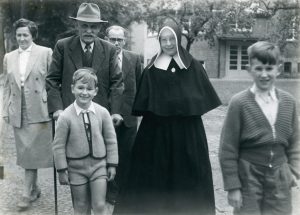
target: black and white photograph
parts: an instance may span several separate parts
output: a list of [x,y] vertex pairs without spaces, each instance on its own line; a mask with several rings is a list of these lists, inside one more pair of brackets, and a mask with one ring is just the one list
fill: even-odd
[[0,0],[0,215],[207,215],[300,215],[300,45],[300,0]]

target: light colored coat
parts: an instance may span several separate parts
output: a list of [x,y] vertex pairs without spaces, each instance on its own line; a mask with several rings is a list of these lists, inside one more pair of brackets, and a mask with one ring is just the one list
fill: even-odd
[[[28,123],[34,123],[50,121],[47,105],[47,95],[45,87],[45,80],[52,58],[52,50],[49,48],[37,45],[33,43],[25,74],[24,89],[26,104]],[[3,64],[3,72],[5,76],[3,106],[3,116],[8,118],[11,125],[15,127],[21,127],[21,84],[19,68],[19,52],[18,49],[6,54],[5,53]]]

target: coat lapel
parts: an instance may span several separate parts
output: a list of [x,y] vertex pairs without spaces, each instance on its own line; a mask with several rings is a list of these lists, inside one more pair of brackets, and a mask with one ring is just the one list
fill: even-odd
[[13,62],[14,62],[12,65],[13,69],[12,67],[12,72],[15,78],[15,80],[20,90],[21,88],[20,72],[19,69],[19,53],[18,49],[17,49],[14,54],[12,58],[13,58]]
[[39,55],[37,46],[33,43],[30,54],[29,58],[27,63],[26,70],[24,77],[24,81],[26,81],[26,79],[27,79],[29,75],[32,70],[33,67],[37,61],[37,59]]
[[82,66],[82,48],[80,42],[79,36],[75,37],[74,38],[70,45],[70,51],[69,53],[70,57],[76,68],[77,69],[81,68]]
[[129,71],[129,68],[131,68],[131,63],[129,54],[127,52],[123,50],[123,54],[122,58],[123,56],[122,63],[122,67],[123,79],[125,79]]
[[104,49],[101,44],[99,39],[96,39],[94,45],[93,51],[93,55],[92,66],[96,73],[101,70],[101,66],[103,61],[104,61],[106,56],[105,57]]

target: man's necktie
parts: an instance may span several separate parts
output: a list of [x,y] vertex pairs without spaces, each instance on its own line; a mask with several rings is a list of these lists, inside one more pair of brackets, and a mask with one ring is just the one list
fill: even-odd
[[82,116],[85,129],[88,142],[91,143],[91,125],[90,121],[89,112],[87,111],[82,111]]
[[86,44],[85,49],[83,62],[83,66],[86,67],[91,67],[92,65],[92,55],[91,46],[90,44]]

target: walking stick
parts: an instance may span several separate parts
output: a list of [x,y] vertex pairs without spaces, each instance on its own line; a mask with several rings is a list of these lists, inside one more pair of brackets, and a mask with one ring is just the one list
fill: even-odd
[[[54,184],[54,192],[55,208],[55,215],[58,215],[58,211],[57,196],[57,178],[55,165],[53,160],[53,168]],[[55,119],[52,119],[52,137],[54,140],[55,132]]]

